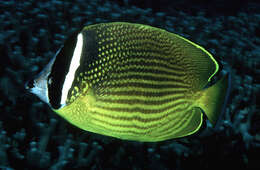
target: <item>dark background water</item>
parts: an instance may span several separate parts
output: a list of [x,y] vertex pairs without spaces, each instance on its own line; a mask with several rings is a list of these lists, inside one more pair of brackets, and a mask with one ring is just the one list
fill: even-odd
[[[158,1],[140,0],[80,0],[70,1],[52,0],[6,1],[0,0],[0,53],[1,57],[0,66],[0,169],[125,169],[190,169],[190,167],[204,169],[220,168],[245,169],[260,169],[259,163],[260,139],[260,117],[259,106],[256,102],[259,98],[260,83],[259,85],[260,31],[260,3],[256,0],[247,1],[227,0],[162,0]],[[219,129],[214,129],[207,122],[199,133],[186,138],[155,143],[145,143],[124,141],[83,131],[75,127],[53,113],[48,106],[35,97],[27,93],[24,88],[24,83],[44,67],[71,33],[84,25],[113,21],[125,21],[146,24],[162,28],[181,35],[201,45],[210,51],[223,65],[222,73],[229,71],[232,75],[232,88],[229,101]]]

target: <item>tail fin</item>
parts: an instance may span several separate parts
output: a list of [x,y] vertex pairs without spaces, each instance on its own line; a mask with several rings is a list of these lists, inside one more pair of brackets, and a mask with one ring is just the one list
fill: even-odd
[[225,109],[226,105],[229,95],[231,79],[231,76],[228,74],[227,73],[224,77],[215,84],[211,86],[203,91],[203,94],[199,101],[199,105],[206,115],[211,123],[215,126],[219,118],[220,117],[221,117]]

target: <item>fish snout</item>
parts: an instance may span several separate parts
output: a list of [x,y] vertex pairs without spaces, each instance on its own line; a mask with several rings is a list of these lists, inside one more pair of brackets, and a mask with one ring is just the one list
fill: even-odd
[[24,87],[25,87],[26,90],[29,90],[35,87],[34,83],[34,79],[32,79],[26,82]]

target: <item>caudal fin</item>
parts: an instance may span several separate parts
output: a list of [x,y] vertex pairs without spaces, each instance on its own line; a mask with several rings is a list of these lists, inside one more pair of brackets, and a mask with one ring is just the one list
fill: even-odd
[[229,74],[227,74],[215,84],[204,90],[203,89],[203,94],[199,101],[199,105],[206,115],[211,123],[215,126],[219,118],[223,113],[225,109],[228,97],[229,97],[230,85],[231,78]]

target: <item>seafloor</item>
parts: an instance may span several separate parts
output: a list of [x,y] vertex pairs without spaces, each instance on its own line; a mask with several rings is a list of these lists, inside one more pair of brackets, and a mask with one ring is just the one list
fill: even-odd
[[[260,6],[258,1],[190,0],[177,1],[121,0],[116,1],[94,0],[76,0],[72,1],[52,0],[28,0],[24,1],[12,0],[0,0],[0,53],[1,57],[0,66],[0,169],[26,169],[30,170],[41,169],[92,169],[107,169],[162,170],[201,169],[260,169],[259,161],[260,145],[260,117],[259,106],[256,101],[259,100],[260,46]],[[124,141],[83,131],[75,127],[53,113],[49,107],[37,98],[27,93],[24,88],[24,83],[42,69],[72,32],[84,25],[112,21],[123,21],[147,24],[165,29],[179,34],[201,45],[207,49],[220,60],[223,66],[222,72],[230,72],[232,76],[232,82],[230,98],[219,128],[215,129],[206,122],[204,127],[199,133],[185,138],[155,143],[145,143]]]

